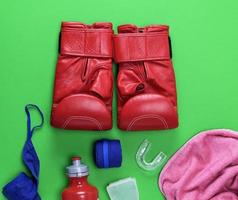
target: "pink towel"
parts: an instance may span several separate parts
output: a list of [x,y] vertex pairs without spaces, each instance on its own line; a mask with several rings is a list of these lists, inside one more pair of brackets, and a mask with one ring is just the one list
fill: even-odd
[[238,200],[238,132],[233,131],[231,130],[220,129],[216,130],[211,130],[202,132],[187,142],[170,160],[166,165],[161,173],[159,180],[159,187],[167,200]]

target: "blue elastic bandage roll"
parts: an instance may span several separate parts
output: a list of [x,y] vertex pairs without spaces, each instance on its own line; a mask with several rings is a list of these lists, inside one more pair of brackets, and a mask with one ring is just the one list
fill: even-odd
[[[24,172],[19,173],[19,175],[6,185],[4,187],[2,192],[7,199],[10,200],[41,200],[41,199],[38,193],[39,175],[40,166],[40,162],[39,160],[31,139],[35,130],[43,126],[44,119],[43,114],[37,105],[29,104],[25,107],[25,109],[27,116],[27,139],[24,146],[22,154],[23,161],[25,165],[28,169],[30,174],[30,176],[28,175]],[[34,109],[38,111],[41,117],[41,122],[39,125],[35,126],[32,129],[31,124],[30,109]]]
[[95,163],[98,168],[107,168],[120,167],[122,162],[122,151],[121,144],[119,140],[113,140],[104,139],[96,141],[94,148],[94,155]]

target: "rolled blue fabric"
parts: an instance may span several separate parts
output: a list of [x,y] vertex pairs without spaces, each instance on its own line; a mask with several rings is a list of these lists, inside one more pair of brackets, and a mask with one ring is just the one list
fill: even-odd
[[96,141],[94,148],[94,155],[95,163],[98,168],[107,168],[120,167],[122,162],[122,151],[121,144],[119,140],[113,140],[104,139]]
[[[30,176],[29,176],[23,172],[19,173],[19,175],[6,185],[4,187],[2,191],[5,197],[9,200],[41,200],[41,199],[38,193],[39,173],[40,167],[40,163],[36,152],[31,139],[35,130],[43,126],[44,119],[43,114],[37,105],[29,104],[25,107],[25,109],[27,116],[27,139],[24,146],[22,154],[23,161],[25,165],[28,169],[30,173]],[[36,109],[39,113],[41,117],[41,123],[35,127],[31,128],[31,119],[29,109],[32,109],[30,108]]]

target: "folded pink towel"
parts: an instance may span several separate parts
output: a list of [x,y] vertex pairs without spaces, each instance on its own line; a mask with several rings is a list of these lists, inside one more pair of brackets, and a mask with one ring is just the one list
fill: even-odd
[[217,130],[211,130],[202,132],[187,142],[170,160],[166,165],[161,173],[159,180],[159,187],[167,200],[238,200],[238,132],[224,129],[219,129]]

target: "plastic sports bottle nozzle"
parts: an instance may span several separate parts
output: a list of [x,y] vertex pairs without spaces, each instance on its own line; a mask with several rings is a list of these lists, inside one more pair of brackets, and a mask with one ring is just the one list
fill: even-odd
[[88,175],[89,175],[87,166],[81,162],[81,158],[79,157],[73,157],[72,159],[73,165],[67,167],[67,172],[69,179],[69,186],[63,191],[62,196],[62,200],[98,200],[98,192],[97,188],[89,184],[87,180]]

